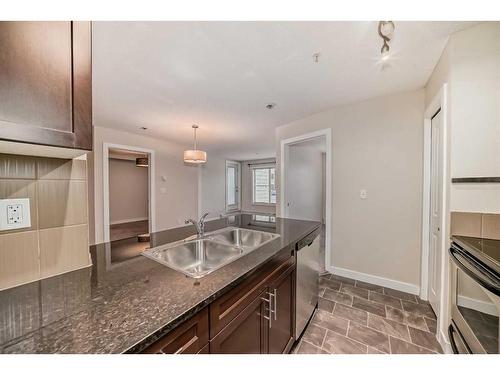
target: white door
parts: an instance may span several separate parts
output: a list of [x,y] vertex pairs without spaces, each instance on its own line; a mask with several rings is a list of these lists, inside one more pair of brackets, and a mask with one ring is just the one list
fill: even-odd
[[443,170],[442,150],[443,144],[443,130],[442,115],[440,111],[431,119],[431,178],[430,201],[430,232],[429,255],[429,274],[428,297],[430,303],[436,314],[439,310],[441,282],[440,284],[441,277],[442,239],[443,228],[441,228],[442,218],[442,192],[443,186],[442,182]]

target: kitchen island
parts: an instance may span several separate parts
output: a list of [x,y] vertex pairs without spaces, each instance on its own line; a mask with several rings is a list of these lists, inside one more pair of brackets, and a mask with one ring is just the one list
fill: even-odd
[[[2,353],[136,353],[148,350],[192,319],[210,319],[210,327],[216,322],[212,307],[223,305],[215,303],[238,289],[245,291],[246,285],[259,285],[256,280],[260,278],[270,281],[271,274],[278,268],[293,264],[296,243],[318,229],[320,224],[316,222],[243,214],[206,222],[207,232],[227,227],[236,227],[277,233],[279,237],[248,254],[201,278],[194,279],[138,254],[131,254],[114,262],[111,246],[107,243],[91,246],[92,266],[10,289],[0,291],[0,347]],[[181,240],[196,233],[191,225],[150,234],[152,247]],[[210,342],[216,348],[215,334],[211,330]],[[259,298],[259,289],[248,289],[245,294],[257,293]],[[219,326],[216,331],[220,340],[224,326]],[[206,345],[200,352],[215,352]],[[220,325],[225,321],[223,316],[219,321]],[[227,322],[234,325],[235,318]]]

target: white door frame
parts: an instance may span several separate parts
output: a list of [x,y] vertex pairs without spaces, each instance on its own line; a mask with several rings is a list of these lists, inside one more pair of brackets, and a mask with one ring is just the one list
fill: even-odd
[[[224,173],[225,177],[224,182],[225,180],[225,213],[233,213],[241,210],[241,180],[242,182],[241,175],[241,162],[232,160],[225,160],[225,168]],[[237,176],[236,181],[238,190],[236,196],[237,204],[237,208],[230,209],[227,204],[228,191],[227,190],[227,172],[228,166],[236,166],[236,170]]]
[[149,154],[148,180],[149,198],[149,232],[153,234],[156,230],[155,189],[155,151],[153,150],[132,146],[108,143],[103,142],[103,208],[104,242],[110,242],[110,227],[109,192],[109,149],[114,148],[138,152],[146,154]]
[[441,285],[439,311],[436,311],[437,317],[437,338],[444,347],[449,345],[446,331],[447,319],[449,307],[448,299],[449,295],[449,289],[448,285],[449,277],[449,265],[447,253],[450,243],[450,234],[449,219],[450,215],[449,204],[450,180],[450,120],[448,102],[448,85],[444,84],[427,107],[424,116],[424,139],[423,172],[422,205],[421,270],[421,279],[420,298],[428,301],[429,274],[429,256],[430,226],[430,212],[431,204],[430,200],[431,180],[431,119],[440,110],[443,117],[443,145],[440,156],[443,164],[442,187],[442,212],[441,227],[443,231],[441,238]]
[[285,218],[289,215],[286,209],[286,169],[289,162],[289,146],[323,136],[325,137],[326,145],[326,173],[325,177],[326,183],[326,196],[325,245],[325,269],[330,272],[333,266],[332,247],[332,238],[331,234],[332,228],[332,132],[331,128],[327,128],[290,138],[281,140],[280,155],[280,215]]

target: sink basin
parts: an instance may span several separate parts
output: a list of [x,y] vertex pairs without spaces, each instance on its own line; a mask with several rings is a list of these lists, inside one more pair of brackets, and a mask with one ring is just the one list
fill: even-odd
[[211,234],[210,238],[218,242],[237,247],[248,250],[251,250],[259,247],[279,236],[279,235],[266,232],[237,228],[226,228],[222,230]]
[[279,236],[278,234],[274,234],[258,231],[230,227],[211,233],[207,234],[204,238],[191,240],[184,240],[149,249],[148,249],[141,254],[193,278],[200,278],[224,266],[253,251]]

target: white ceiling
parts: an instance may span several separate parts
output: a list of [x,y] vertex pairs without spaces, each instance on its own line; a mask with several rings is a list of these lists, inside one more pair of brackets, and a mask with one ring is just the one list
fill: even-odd
[[[377,22],[94,22],[93,44],[94,124],[170,140],[187,145],[192,141],[191,123],[200,125],[198,135],[200,148],[225,157],[243,160],[274,156],[274,129],[278,126],[328,108],[386,94],[424,87],[451,33],[471,26],[466,22],[395,22],[396,27],[391,46],[391,60],[385,67],[379,59],[382,42],[377,33]],[[312,54],[320,52],[320,62],[314,64]],[[264,107],[269,103],[277,103],[271,111]]]

